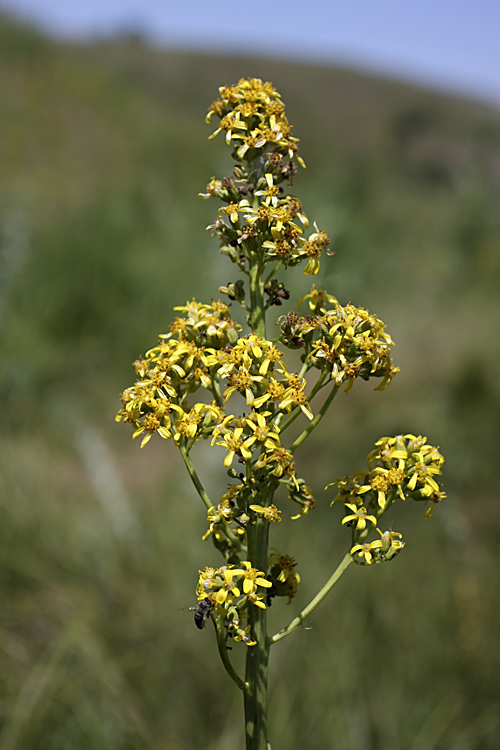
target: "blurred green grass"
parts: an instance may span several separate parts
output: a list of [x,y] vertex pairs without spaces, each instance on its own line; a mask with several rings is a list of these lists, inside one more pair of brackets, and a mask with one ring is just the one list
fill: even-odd
[[[290,608],[272,607],[272,620],[281,625],[325,581],[348,543],[321,490],[327,482],[360,466],[377,437],[402,431],[423,433],[445,453],[448,499],[427,522],[416,505],[393,519],[408,543],[395,565],[350,571],[313,620],[313,630],[298,632],[275,648],[272,665],[271,738],[274,748],[360,750],[496,750],[500,742],[498,490],[496,479],[500,393],[498,384],[500,115],[491,108],[347,70],[154,50],[135,37],[77,45],[53,41],[0,15],[0,318],[2,431],[0,437],[0,587],[3,604],[0,617],[0,750],[234,749],[243,745],[240,697],[221,669],[210,629],[198,633],[184,607],[193,604],[197,569],[218,560],[212,549],[200,540],[206,521],[172,448],[153,442],[141,453],[126,430],[113,424],[118,392],[132,381],[130,362],[152,345],[171,320],[171,308],[194,295],[208,300],[234,273],[204,229],[217,207],[195,197],[212,175],[226,175],[231,161],[222,142],[209,142],[203,115],[219,86],[249,75],[271,80],[282,93],[308,168],[297,176],[296,189],[309,215],[334,238],[335,257],[323,263],[320,281],[343,302],[351,300],[382,317],[397,342],[395,359],[403,370],[386,393],[374,393],[364,382],[338,403],[297,463],[316,492],[319,506],[311,517],[276,530],[276,545],[298,558],[303,590]],[[199,446],[200,468],[214,496],[224,491],[226,475],[215,472],[205,446]],[[296,272],[288,283],[302,297],[308,281]]]

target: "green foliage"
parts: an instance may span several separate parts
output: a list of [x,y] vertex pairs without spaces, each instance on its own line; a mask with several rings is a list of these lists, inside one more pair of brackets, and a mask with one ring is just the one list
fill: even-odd
[[[402,368],[389,399],[365,386],[338,407],[334,428],[319,426],[303,464],[318,478],[313,490],[319,499],[333,472],[354,470],[379,434],[425,430],[432,443],[446,447],[449,503],[425,531],[419,506],[411,516],[413,542],[394,566],[354,570],[354,583],[341,581],[337,595],[314,620],[312,633],[296,633],[275,648],[272,680],[281,683],[271,709],[282,730],[282,747],[330,749],[335,728],[339,748],[487,750],[498,747],[499,605],[492,593],[498,589],[498,490],[495,483],[500,407],[497,339],[499,263],[498,217],[500,118],[495,110],[344,70],[157,51],[127,40],[82,45],[59,44],[0,16],[0,162],[0,274],[2,438],[0,455],[2,632],[0,749],[119,748],[231,748],[239,746],[239,696],[235,695],[234,716],[225,717],[234,693],[203,633],[198,633],[183,608],[197,577],[184,573],[206,564],[206,552],[197,541],[187,553],[172,518],[206,528],[178,475],[181,462],[151,441],[147,456],[111,427],[117,384],[130,382],[130,362],[169,324],[171,308],[192,296],[215,297],[221,271],[199,275],[200,259],[210,253],[216,268],[232,269],[200,229],[211,221],[212,208],[195,197],[210,176],[228,171],[223,144],[206,148],[207,129],[199,117],[220,82],[254,74],[273,81],[285,98],[308,169],[296,178],[306,212],[313,203],[318,221],[333,239],[330,275],[319,278],[340,300],[376,309],[396,340],[395,361]],[[329,574],[340,535],[324,501],[302,523],[307,531],[294,557],[313,566],[312,580],[303,580],[296,604],[301,607]],[[289,657],[288,640],[301,637],[300,654]],[[115,495],[103,493],[102,477],[114,477]],[[317,662],[335,666],[318,673],[309,666]],[[285,532],[278,528],[279,548],[287,547]],[[207,484],[215,481],[204,453]]]

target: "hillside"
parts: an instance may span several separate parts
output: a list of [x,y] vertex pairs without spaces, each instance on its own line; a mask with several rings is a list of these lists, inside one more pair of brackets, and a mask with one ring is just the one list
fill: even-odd
[[[323,264],[319,281],[343,302],[351,300],[382,317],[397,344],[395,359],[402,372],[384,395],[362,387],[339,405],[334,420],[322,426],[306,462],[318,494],[334,472],[341,475],[356,468],[378,436],[402,431],[423,432],[445,453],[449,503],[428,528],[417,511],[406,524],[413,539],[400,566],[359,581],[357,594],[346,587],[317,621],[315,647],[309,642],[294,667],[277,661],[286,688],[274,707],[283,724],[283,747],[330,748],[330,708],[342,725],[338,748],[494,750],[500,738],[492,696],[498,692],[500,607],[490,596],[498,587],[498,492],[496,477],[500,414],[498,333],[500,266],[500,112],[488,106],[345,69],[152,49],[135,37],[79,45],[55,41],[0,14],[0,397],[3,405],[0,441],[1,591],[7,605],[1,626],[6,646],[0,657],[2,675],[0,749],[119,748],[236,748],[239,741],[235,723],[211,699],[216,694],[232,706],[232,691],[215,669],[207,645],[196,646],[177,609],[191,604],[193,575],[176,571],[205,565],[197,540],[186,550],[172,520],[195,526],[195,541],[205,530],[173,452],[153,443],[143,453],[113,421],[118,393],[132,381],[131,363],[169,327],[172,307],[194,296],[209,300],[233,270],[204,229],[213,219],[217,204],[196,198],[212,175],[226,175],[230,161],[222,141],[209,141],[204,115],[219,86],[250,75],[272,81],[283,97],[308,168],[296,176],[295,188],[309,216],[332,236],[335,256]],[[341,532],[326,530],[327,509],[319,508],[298,551],[323,579],[323,566],[310,560],[308,542],[326,558]],[[310,688],[312,662],[335,659],[341,687],[331,685],[326,674]],[[118,488],[119,521],[111,513],[102,477]],[[289,282],[294,289],[308,291],[310,281],[297,272]],[[312,691],[314,706],[292,687],[300,683]],[[207,733],[197,735],[192,716],[202,716]],[[373,685],[382,682],[375,698],[363,685]],[[332,628],[340,635],[341,647],[329,638]],[[387,666],[387,653],[403,654]]]

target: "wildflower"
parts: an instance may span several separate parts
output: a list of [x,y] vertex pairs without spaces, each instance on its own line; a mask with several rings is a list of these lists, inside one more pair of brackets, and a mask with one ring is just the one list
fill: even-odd
[[288,381],[284,396],[279,405],[280,409],[286,409],[288,412],[292,406],[299,406],[301,410],[310,421],[314,418],[310,408],[305,391],[306,382],[304,378],[300,378],[297,374],[293,374],[284,373]]
[[346,503],[344,506],[353,512],[349,515],[345,516],[341,525],[350,524],[355,521],[356,525],[355,527],[357,531],[365,529],[367,520],[371,522],[373,526],[376,526],[377,522],[376,518],[372,515],[367,515],[367,511],[365,507],[358,508],[355,504]]
[[253,640],[250,635],[250,631],[251,627],[249,624],[245,629],[238,628],[235,637],[234,635],[234,640],[238,642],[244,642],[248,646],[253,646],[257,644],[257,641]]
[[262,593],[251,593],[247,595],[247,601],[252,604],[253,604],[261,609],[266,609],[266,606],[263,601],[266,597],[266,595]]
[[258,190],[254,192],[255,196],[265,196],[265,202],[267,205],[278,206],[278,196],[282,189],[278,186],[274,185],[274,178],[272,174],[266,173],[264,176],[267,187],[266,189]]
[[279,429],[276,425],[267,423],[265,417],[270,416],[271,412],[253,413],[250,417],[245,419],[243,422],[253,430],[253,434],[246,440],[244,444],[247,449],[257,441],[263,443],[265,448],[272,450],[276,447],[276,440],[279,444]]
[[318,291],[313,283],[313,285],[310,293],[301,298],[298,304],[298,310],[305,300],[309,299],[309,307],[312,312],[316,312],[321,309],[326,301],[332,304],[338,304],[336,298],[326,292],[322,286]]
[[233,582],[233,578],[242,574],[242,570],[235,569],[228,567],[219,569],[222,574],[222,584],[216,594],[216,601],[220,606],[226,602],[232,602],[234,598],[240,596],[240,591]]
[[386,505],[386,494],[388,490],[390,485],[388,479],[382,474],[376,474],[370,481],[370,487],[377,492],[377,497],[380,508],[384,509]]
[[260,469],[271,465],[275,465],[270,473],[277,477],[288,476],[294,477],[294,463],[292,454],[281,445],[277,445],[273,449],[269,449],[266,453],[261,455],[256,463],[256,467]]
[[388,531],[382,532],[377,527],[376,531],[380,534],[382,545],[381,550],[387,559],[391,559],[396,554],[406,545],[401,540],[402,536],[399,532]]
[[242,437],[243,431],[243,427],[236,427],[234,432],[228,431],[223,439],[216,444],[227,449],[228,453],[224,460],[224,466],[229,467],[233,461],[235,453],[241,453],[242,457],[247,460],[251,458],[251,453],[245,445],[245,441]]
[[357,544],[351,548],[350,553],[353,556],[357,551],[359,558],[364,557],[365,562],[370,565],[372,562],[373,556],[376,550],[380,549],[382,546],[382,540],[374,540],[372,543]]
[[272,587],[272,583],[264,578],[265,574],[252,567],[250,562],[244,561],[240,564],[246,568],[243,574],[243,592],[247,595],[257,593],[257,586],[268,588]]
[[269,505],[271,506],[265,507],[258,505],[249,505],[250,509],[259,514],[262,514],[265,519],[269,522],[281,522],[282,519],[280,518],[281,512],[274,504]]
[[228,385],[223,394],[224,402],[227,402],[232,394],[236,391],[245,392],[247,406],[251,406],[254,401],[254,395],[252,389],[252,384],[261,382],[263,378],[259,375],[251,375],[249,371],[242,368],[235,373],[230,373],[228,376]]

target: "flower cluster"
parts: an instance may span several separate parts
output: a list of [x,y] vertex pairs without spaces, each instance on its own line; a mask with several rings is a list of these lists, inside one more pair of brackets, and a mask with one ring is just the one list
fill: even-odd
[[293,348],[306,347],[306,358],[311,365],[329,374],[331,379],[339,386],[345,383],[345,393],[349,391],[357,377],[367,380],[372,377],[382,378],[382,382],[377,386],[376,390],[384,390],[399,369],[392,364],[391,349],[393,342],[382,321],[363,308],[358,308],[351,304],[343,306],[333,297],[322,290],[318,292],[313,285],[313,291],[301,300],[310,299],[310,307],[317,311],[319,304],[328,302],[333,309],[319,308],[321,314],[302,317],[293,312],[281,319],[281,328],[284,344]]
[[370,565],[373,563],[379,563],[393,559],[402,550],[405,545],[402,541],[402,536],[399,532],[389,531],[382,532],[378,529],[375,530],[380,534],[380,538],[368,543],[359,543],[353,546],[350,552],[355,562],[362,565]]
[[353,540],[361,542],[351,548],[351,553],[364,558],[365,563],[370,564],[374,556],[376,562],[392,558],[405,545],[400,541],[401,535],[396,532],[382,532],[376,528],[382,539],[368,543],[363,542],[371,529],[377,526],[379,520],[384,513],[398,498],[404,501],[408,498],[431,503],[423,516],[429,519],[436,504],[446,497],[435,477],[441,474],[444,459],[437,448],[427,444],[427,438],[408,434],[394,437],[385,437],[376,442],[376,447],[368,456],[368,470],[356,471],[353,476],[335,482],[338,492],[331,504],[343,502],[346,512],[341,524],[352,528]]
[[273,86],[258,79],[241,79],[237,85],[220,89],[221,98],[211,105],[206,119],[209,123],[214,115],[221,119],[211,139],[221,132],[226,132],[226,143],[236,145],[233,157],[239,162],[233,172],[234,176],[220,180],[213,178],[208,184],[205,192],[199,195],[203,198],[216,197],[228,204],[219,209],[218,219],[206,229],[219,237],[222,251],[245,272],[258,255],[260,262],[278,261],[287,267],[306,261],[304,273],[308,275],[318,273],[321,253],[328,250],[330,242],[326,234],[315,225],[315,231],[306,238],[302,236],[309,223],[299,199],[292,195],[285,195],[281,183],[287,179],[291,184],[296,168],[294,160],[305,166],[297,151],[297,139],[291,135],[291,128],[285,115],[285,107]]
[[439,452],[438,448],[428,445],[425,437],[408,434],[394,437],[385,437],[376,442],[376,448],[367,456],[369,470],[357,471],[352,478],[348,477],[335,483],[339,491],[332,503],[338,502],[351,503],[358,507],[364,505],[376,510],[384,510],[389,502],[393,502],[398,497],[403,500],[409,497],[416,500],[421,500],[432,503],[424,516],[430,518],[435,504],[447,497],[434,477],[441,475],[444,458]]
[[[266,609],[275,597],[294,598],[300,581],[294,558],[273,547],[268,557],[269,526],[281,522],[282,511],[275,505],[275,493],[282,484],[299,510],[291,519],[303,518],[316,506],[312,488],[295,474],[294,453],[322,420],[341,386],[347,395],[357,378],[381,380],[375,390],[384,390],[398,371],[390,358],[393,342],[383,322],[363,308],[341,303],[331,294],[314,286],[300,301],[296,310],[279,318],[279,336],[270,341],[266,332],[266,313],[291,297],[279,274],[303,263],[305,275],[317,275],[323,253],[331,255],[329,236],[314,223],[312,230],[299,198],[285,193],[302,161],[280,97],[272,85],[257,79],[241,79],[236,85],[220,88],[220,98],[211,105],[206,121],[218,120],[210,139],[223,132],[236,164],[230,177],[210,180],[201,198],[218,198],[222,204],[208,231],[219,238],[221,251],[240,269],[242,278],[226,282],[218,291],[245,310],[248,333],[230,316],[228,305],[218,300],[205,305],[194,300],[174,309],[179,313],[156,346],[135,362],[136,382],[121,394],[122,407],[115,419],[130,423],[143,448],[155,434],[176,443],[195,487],[207,509],[208,529],[204,535],[225,558],[224,566],[200,570],[194,621],[201,630],[208,617],[215,623],[222,662],[248,698],[261,679],[259,662],[250,653],[244,683],[230,664],[226,646],[228,637],[253,647],[260,638],[259,653],[292,631],[315,608],[351,561],[367,566],[394,559],[405,546],[400,532],[380,528],[381,517],[394,502],[411,498],[427,503],[426,519],[445,496],[437,479],[445,462],[438,449],[427,444],[427,439],[408,434],[380,439],[368,457],[368,468],[336,482],[337,494],[331,502],[344,504],[343,527],[351,530],[350,552],[321,592],[290,625],[270,639],[266,635]],[[190,451],[202,436],[225,451],[222,461],[228,476],[237,481],[213,505],[191,460]],[[302,413],[310,422],[287,448],[282,437]],[[302,350],[300,372],[290,372],[284,360],[284,348]],[[329,392],[314,417],[310,402],[325,387]],[[304,376],[316,370],[316,382],[308,387]]]
[[207,353],[222,349],[237,341],[240,326],[230,318],[227,305],[221,302],[213,302],[209,305],[198,303],[194,300],[184,306],[173,308],[186,314],[182,317],[177,317],[171,325],[169,333],[160,335],[158,344],[133,364],[138,378],[135,385],[125,390],[121,395],[122,407],[116,418],[118,422],[123,419],[135,427],[134,438],[143,435],[141,447],[145,446],[155,432],[165,439],[173,437],[177,443],[183,437],[193,441],[210,434],[225,415],[222,407],[216,403],[216,398],[209,403],[196,403],[190,408],[187,404],[187,396],[202,387],[211,390],[214,397],[213,382],[209,369],[210,361]]
[[274,159],[282,175],[288,178],[295,172],[290,166],[282,163],[283,157],[288,156],[291,160],[296,156],[298,162],[304,167],[302,159],[297,154],[298,139],[291,136],[291,128],[285,115],[285,107],[278,93],[271,83],[252,77],[252,79],[242,79],[234,86],[219,87],[220,99],[216,100],[209,108],[206,120],[209,124],[215,114],[220,120],[217,129],[209,138],[213,138],[222,131],[226,133],[226,142],[237,141],[237,158],[252,161],[270,148],[272,154],[281,156],[281,159]]
[[208,567],[199,572],[199,578],[196,591],[199,602],[208,598],[213,607],[212,614],[219,628],[226,628],[228,636],[252,646],[256,644],[252,639],[248,628],[241,628],[241,621],[248,617],[247,607],[251,604],[265,610],[266,590],[272,589],[273,583],[265,578],[265,573],[253,568],[249,561],[241,561],[238,568],[233,565],[225,565],[219,568]]
[[298,586],[300,582],[300,575],[295,571],[296,563],[293,557],[283,554],[278,548],[272,548],[268,560],[270,567],[269,578],[272,583],[272,587],[268,595],[269,599],[276,596],[287,596],[289,605],[297,592]]

